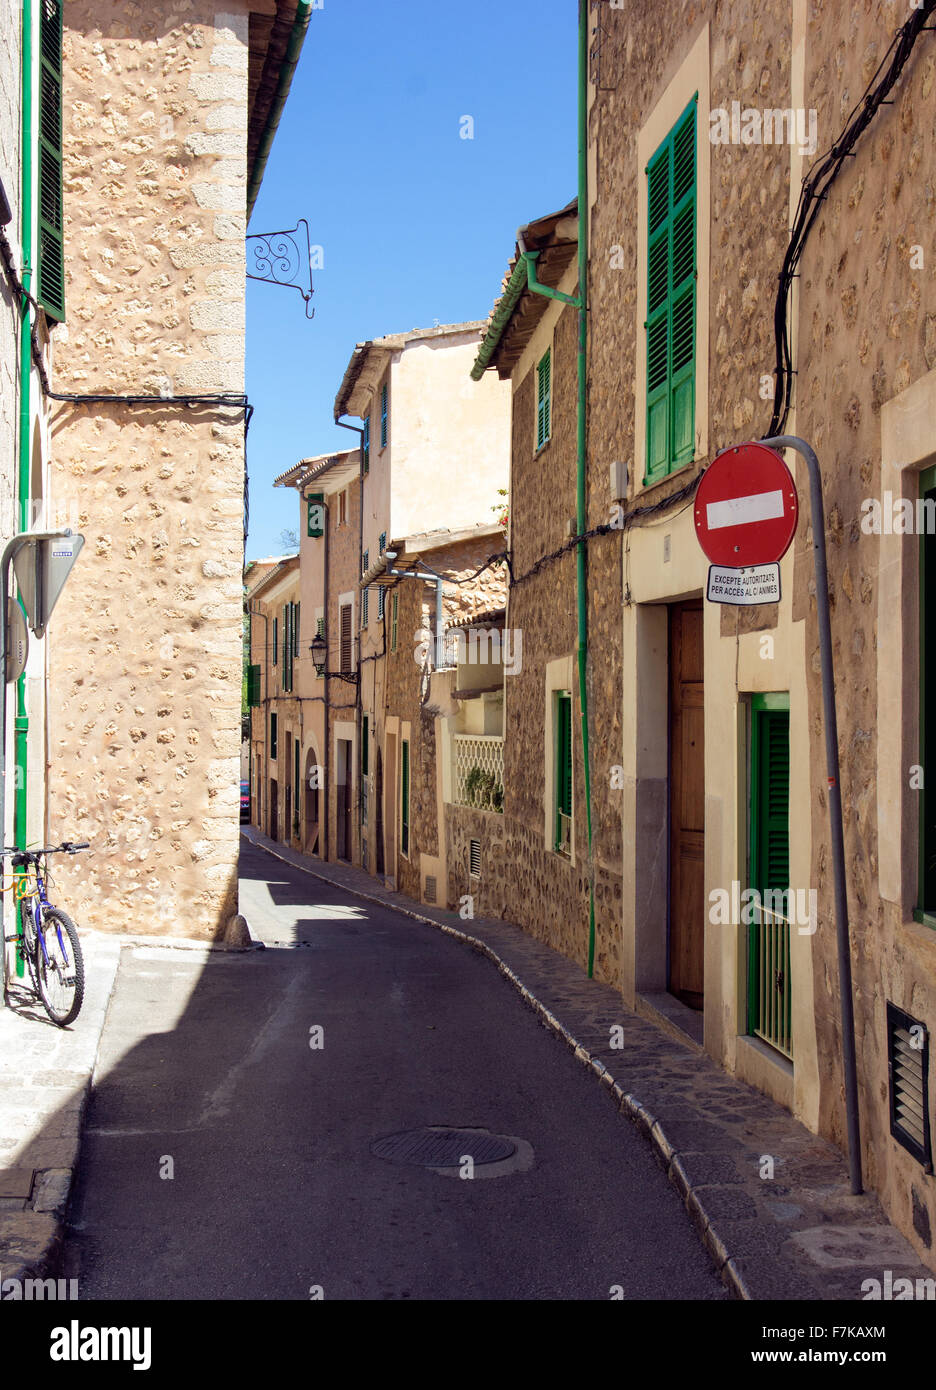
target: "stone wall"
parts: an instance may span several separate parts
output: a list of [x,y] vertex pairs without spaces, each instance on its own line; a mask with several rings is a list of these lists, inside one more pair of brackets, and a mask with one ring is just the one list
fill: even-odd
[[[87,546],[58,607],[51,670],[51,757],[59,769],[52,795],[52,832],[92,840],[93,851],[78,869],[61,871],[62,889],[80,921],[96,928],[216,936],[237,907],[244,411],[237,407],[185,407],[167,402],[164,406],[61,405],[55,412],[54,498],[78,508]],[[65,8],[64,165],[67,330],[57,330],[55,386],[60,391],[156,394],[243,392],[247,59],[247,12],[239,3],[189,0],[143,6],[127,0],[70,0]]]

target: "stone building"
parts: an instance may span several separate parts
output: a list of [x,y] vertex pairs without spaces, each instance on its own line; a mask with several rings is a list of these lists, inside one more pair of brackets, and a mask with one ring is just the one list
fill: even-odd
[[[52,500],[87,537],[79,577],[66,588],[56,615],[50,671],[49,757],[57,772],[51,792],[50,834],[91,840],[92,854],[60,874],[62,892],[83,924],[105,929],[217,936],[237,911],[237,884],[245,438],[249,412],[244,390],[245,224],[312,7],[292,0],[163,0],[144,7],[127,0],[69,0],[63,8],[60,238],[64,281],[53,345]],[[32,0],[51,14],[58,0]]]
[[301,616],[299,609],[299,556],[285,557],[253,585],[247,597],[250,650],[248,673],[248,701],[251,713],[250,748],[251,820],[273,839],[289,843],[298,839],[296,820],[301,798],[296,770],[296,755],[302,743],[301,712],[295,694],[297,674]]
[[[656,1017],[792,1110],[808,1127],[845,1146],[843,1051],[810,512],[805,468],[789,453],[800,496],[799,531],[781,566],[781,601],[747,610],[705,601],[707,562],[694,535],[692,501],[701,471],[721,448],[784,431],[811,442],[823,468],[865,1184],[876,1189],[890,1217],[932,1266],[936,1200],[929,1139],[933,1076],[927,1053],[936,1010],[933,800],[928,789],[928,632],[921,620],[936,566],[914,510],[936,482],[936,318],[932,127],[936,58],[921,10],[873,0],[861,7],[793,1],[787,8],[623,4],[593,8],[589,108],[589,450],[595,482],[588,521],[611,520],[621,532],[622,682],[619,742],[622,841],[621,982],[625,1002]],[[737,914],[738,891],[788,890],[796,912]],[[787,282],[779,280],[802,194],[809,224]],[[778,284],[788,326],[789,371],[775,333]],[[907,499],[903,522],[893,526],[894,499]],[[901,50],[891,48],[897,24],[908,24]],[[856,109],[866,129],[848,130]]]
[[[378,573],[370,572],[371,587],[385,594],[383,625],[385,685],[379,763],[375,763],[374,808],[380,807],[381,823],[372,828],[382,847],[384,878],[418,902],[443,903],[452,895],[470,892],[469,883],[454,876],[450,893],[448,841],[461,848],[450,803],[486,808],[498,819],[504,796],[501,666],[491,661],[490,642],[481,642],[475,625],[493,610],[501,611],[507,586],[504,563],[487,564],[502,549],[503,531],[495,522],[460,531],[438,531],[391,542]],[[463,701],[473,706],[490,702],[487,721],[474,737],[465,733],[472,721],[459,719]]]
[[[590,734],[594,750],[591,804],[595,910],[594,946],[590,946],[589,859],[578,674],[576,556],[568,541],[576,532],[577,395],[577,309],[569,303],[537,292],[536,283],[574,300],[578,287],[578,230],[576,202],[523,228],[473,369],[474,376],[490,368],[510,383],[513,403],[508,538],[512,572],[504,630],[515,647],[522,642],[522,665],[504,674],[504,811],[500,831],[505,849],[479,874],[479,901],[585,965],[592,949],[597,977],[621,985],[621,856],[620,793],[611,790],[611,765],[619,760],[621,680],[619,589],[620,538],[613,534],[596,537],[588,549],[586,605],[590,652],[587,689]],[[589,526],[608,523],[608,467],[593,454],[588,461]]]
[[[394,883],[398,857],[397,816],[402,774],[400,730],[386,726],[389,637],[393,615],[386,580],[389,552],[419,553],[419,547],[489,536],[501,547],[494,518],[508,476],[510,391],[494,378],[472,384],[467,373],[476,353],[482,323],[468,322],[372,339],[356,345],[335,400],[335,419],[348,415],[360,420],[361,441],[360,630],[360,732],[367,735],[358,805],[359,841],[367,870]],[[409,604],[407,583],[402,584],[395,603]],[[414,649],[417,622],[401,640]],[[482,545],[481,565],[492,552]],[[420,888],[411,874],[411,886],[420,897]]]
[[[304,460],[275,480],[275,485],[295,488],[299,494],[300,549],[297,602],[306,615],[297,647],[293,692],[296,785],[302,789],[294,820],[292,844],[307,854],[360,863],[359,771],[360,722],[358,581],[361,573],[360,450],[348,450]],[[310,648],[318,635],[326,642],[319,658]]]

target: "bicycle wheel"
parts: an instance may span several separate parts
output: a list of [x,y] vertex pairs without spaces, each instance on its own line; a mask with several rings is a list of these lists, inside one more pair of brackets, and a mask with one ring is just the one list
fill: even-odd
[[37,936],[35,955],[37,984],[40,997],[49,1018],[61,1027],[74,1020],[80,1011],[84,992],[84,969],[82,953],[76,926],[65,912],[57,908],[43,909],[41,931]]
[[22,898],[19,903],[21,927],[21,951],[27,965],[30,978],[34,988],[37,988],[35,957],[38,939],[35,924],[32,899]]

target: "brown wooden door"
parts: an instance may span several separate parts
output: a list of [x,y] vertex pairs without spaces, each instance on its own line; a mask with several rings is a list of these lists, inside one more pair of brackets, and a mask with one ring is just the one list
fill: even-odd
[[669,614],[670,872],[669,991],[693,1009],[703,1008],[705,907],[704,878],[704,703],[703,668],[703,611],[701,599],[672,605]]

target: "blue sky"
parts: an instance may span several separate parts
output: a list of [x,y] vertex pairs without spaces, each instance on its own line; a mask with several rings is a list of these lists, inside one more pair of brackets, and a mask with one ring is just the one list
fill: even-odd
[[[256,410],[249,434],[250,516],[248,559],[281,552],[280,532],[299,523],[295,491],[271,488],[272,479],[302,457],[354,445],[356,436],[333,425],[333,400],[356,341],[413,328],[486,317],[498,292],[519,225],[562,206],[576,193],[577,0],[327,0],[315,11],[247,233],[293,228],[301,216],[309,221],[312,244],[323,247],[324,267],[313,273],[315,318],[307,322],[298,292],[248,280],[247,389]],[[461,117],[474,120],[474,139],[459,138]]]

